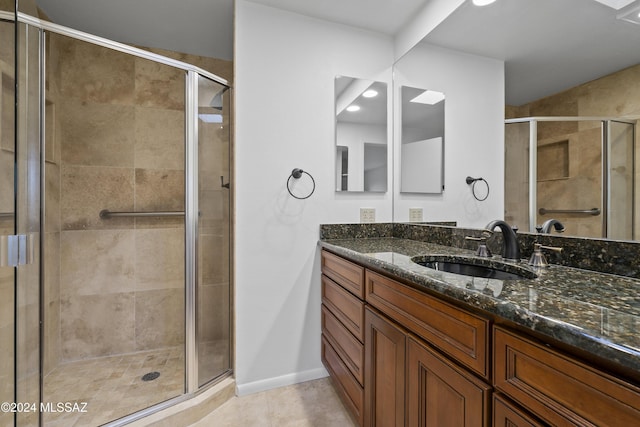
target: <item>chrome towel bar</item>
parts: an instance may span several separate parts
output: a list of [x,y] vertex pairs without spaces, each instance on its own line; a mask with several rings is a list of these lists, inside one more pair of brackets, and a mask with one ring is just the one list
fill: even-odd
[[184,211],[167,211],[145,212],[112,212],[106,209],[99,212],[100,218],[105,219],[116,217],[173,217],[184,216]]
[[576,210],[570,209],[566,210],[556,209],[557,210],[552,209],[540,208],[538,212],[541,215],[557,213],[567,213],[584,214],[591,215],[595,216],[600,215],[601,211],[599,208],[595,208],[584,210]]

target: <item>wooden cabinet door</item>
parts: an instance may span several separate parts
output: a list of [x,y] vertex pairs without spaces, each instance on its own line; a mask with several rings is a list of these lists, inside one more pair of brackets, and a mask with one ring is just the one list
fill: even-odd
[[493,403],[493,420],[492,427],[544,427],[544,425],[537,421],[519,409],[508,402],[498,394],[494,394]]
[[434,427],[483,427],[489,425],[489,414],[491,387],[469,373],[455,365],[425,345],[410,337],[407,341],[407,368],[406,373],[407,390],[406,394],[407,416],[407,426]]
[[405,376],[405,354],[406,336],[404,331],[367,308],[365,314],[365,405],[364,426],[389,427],[404,426],[405,407],[404,402]]

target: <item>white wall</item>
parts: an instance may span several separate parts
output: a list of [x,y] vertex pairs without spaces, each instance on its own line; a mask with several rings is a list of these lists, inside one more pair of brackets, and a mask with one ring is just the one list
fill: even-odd
[[394,42],[394,48],[395,60],[398,60],[407,53],[427,35],[463,4],[466,0],[429,0],[421,10],[416,13],[413,19],[396,34]]
[[[400,144],[395,144],[394,169],[396,188],[394,204],[394,222],[404,222],[409,220],[409,208],[423,207],[424,221],[454,220],[461,226],[482,227],[491,220],[504,217],[504,63],[498,60],[466,54],[438,47],[421,44],[413,49],[397,63],[394,72],[395,99],[399,99],[401,85],[426,88],[445,92],[445,120],[444,151],[445,165],[444,192],[440,195],[399,193],[400,171]],[[468,175],[485,178],[490,185],[490,195],[486,201],[480,202],[474,199],[465,179]],[[400,141],[400,126],[395,126],[395,140]],[[399,103],[395,103],[394,109],[399,110]]]
[[[345,75],[386,82],[391,89],[391,65],[393,61],[393,43],[390,37],[314,19],[241,0],[236,3],[235,44],[235,111],[236,277],[236,360],[235,371],[239,394],[244,394],[327,375],[320,361],[320,287],[319,252],[317,246],[319,224],[359,222],[359,207],[375,207],[377,221],[392,221],[391,190],[383,194],[335,193],[334,96],[334,76]],[[285,185],[291,169],[299,167],[315,176],[316,192],[307,200],[296,200],[288,194]]]
[[338,145],[348,147],[348,191],[364,191],[365,183],[365,143],[387,145],[388,135],[388,126],[383,126],[368,125],[345,122],[338,122],[336,125],[336,140]]

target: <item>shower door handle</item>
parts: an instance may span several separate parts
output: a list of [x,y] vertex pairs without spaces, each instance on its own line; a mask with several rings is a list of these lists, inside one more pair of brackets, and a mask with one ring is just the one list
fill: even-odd
[[15,267],[22,265],[30,264],[33,262],[34,240],[33,234],[24,234],[20,235],[6,235],[0,236],[0,267]]

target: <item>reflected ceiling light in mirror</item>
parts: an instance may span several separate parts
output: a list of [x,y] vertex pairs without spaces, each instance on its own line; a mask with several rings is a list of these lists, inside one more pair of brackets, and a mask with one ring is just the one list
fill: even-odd
[[346,110],[350,112],[355,112],[360,110],[360,106],[356,105],[351,105],[347,107]]
[[473,0],[473,4],[477,6],[483,6],[488,5],[496,1],[497,0]]
[[637,0],[620,10],[620,12],[617,16],[617,20],[621,20],[635,24],[640,25],[640,0]]
[[203,122],[208,123],[223,123],[223,119],[222,115],[218,114],[198,114],[198,118]]
[[444,93],[432,90],[426,90],[421,94],[410,100],[410,102],[419,103],[430,105],[434,105],[446,99]]
[[378,95],[378,92],[372,89],[368,89],[370,90],[366,90],[362,95],[363,97],[368,98],[372,98]]

